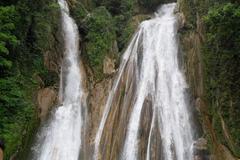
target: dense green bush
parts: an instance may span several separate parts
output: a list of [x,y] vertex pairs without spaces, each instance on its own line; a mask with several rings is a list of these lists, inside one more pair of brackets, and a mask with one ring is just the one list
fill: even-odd
[[134,13],[134,8],[137,8],[137,1],[135,0],[98,0],[97,2],[96,0],[96,5],[100,6],[104,6],[110,12],[113,17],[115,22],[116,34],[118,36],[116,36],[118,44],[119,50],[122,51],[122,49],[126,46],[130,36],[133,34],[134,30],[135,29],[130,28],[128,24],[129,24]]
[[84,5],[79,1],[75,1],[77,2],[73,4],[70,11],[71,11],[71,14],[74,19],[79,27],[80,32],[84,32],[83,29],[83,25],[82,27],[83,22],[86,17],[88,13],[88,11]]
[[12,64],[11,60],[10,59],[11,55],[9,55],[9,50],[15,47],[18,43],[18,41],[16,37],[13,33],[13,32],[15,29],[15,25],[14,23],[16,19],[15,17],[16,15],[15,7],[13,6],[9,6],[11,7],[0,7],[0,71],[1,75],[7,72],[7,70],[11,68]]
[[162,0],[138,0],[138,3],[142,6],[146,7],[148,9],[153,9],[154,8],[155,9],[159,4],[163,2]]
[[120,5],[121,7],[122,0],[102,0],[101,5],[106,7],[109,12],[114,16],[115,15],[119,15],[121,12],[122,11]]
[[106,55],[108,54],[112,54],[111,51],[114,41],[116,37],[115,33],[114,22],[111,15],[106,9],[105,7],[98,7],[88,16],[85,22],[85,26],[87,26],[86,44],[86,55],[91,67],[92,67],[97,79],[101,79],[103,76],[103,70],[102,72],[103,66],[103,61]]
[[135,0],[92,0],[95,4],[96,8],[94,9],[87,10],[87,6],[84,5],[83,2],[77,1],[72,4],[71,9],[71,13],[76,21],[83,39],[83,43],[86,44],[85,50],[82,55],[87,58],[87,62],[90,66],[94,72],[95,78],[97,77],[101,79],[103,76],[102,70],[103,60],[106,54],[110,53],[113,43],[117,41],[117,47],[121,53],[126,46],[130,38],[134,32],[135,27],[132,27],[131,22],[134,12],[134,10],[137,6]]
[[56,35],[54,35],[59,25],[58,20],[60,15],[59,8],[55,1],[41,0],[34,2],[26,0],[20,0],[16,1],[0,1],[0,72],[1,74],[0,81],[0,138],[4,139],[6,144],[5,159],[9,159],[14,154],[23,152],[27,145],[26,145],[31,139],[31,135],[36,128],[37,122],[36,108],[33,102],[34,94],[39,86],[39,85],[36,81],[36,77],[41,77],[45,83],[45,85],[53,85],[54,81],[56,81],[56,75],[47,71],[43,64],[43,53],[55,49]]
[[[239,126],[240,122],[240,98],[239,100],[240,94],[240,7],[238,4],[230,3],[225,3],[217,6],[211,9],[205,17],[204,20],[206,27],[206,42],[204,46],[204,53],[205,75],[205,82],[207,98],[209,102],[212,116],[213,125],[218,135],[219,139],[231,149],[236,155],[240,156],[240,130]],[[220,114],[222,116],[228,127],[232,140],[228,140],[223,137],[224,133],[221,126],[221,122],[219,118]]]

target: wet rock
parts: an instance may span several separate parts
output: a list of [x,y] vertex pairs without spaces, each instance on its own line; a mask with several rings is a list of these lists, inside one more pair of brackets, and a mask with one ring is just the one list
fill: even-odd
[[149,158],[152,160],[164,160],[164,151],[163,151],[161,135],[158,121],[159,120],[155,119],[154,124],[154,125],[150,139],[150,153]]
[[130,64],[129,63],[123,72],[123,73],[119,82],[116,87],[117,88],[113,95],[111,103],[111,108],[108,115],[103,131],[99,149],[99,159],[108,160],[114,160],[121,156],[122,149],[124,144],[123,144],[126,137],[127,127],[132,109],[134,101],[133,101],[136,89],[136,84],[134,83],[136,80],[136,76],[132,74],[136,68]]
[[55,103],[57,98],[57,94],[54,89],[48,88],[43,88],[45,89],[40,89],[38,92],[37,98],[39,113],[39,118],[40,118],[42,122],[46,117],[47,116],[50,109]]
[[[109,77],[100,82],[94,84],[94,82],[89,83],[89,78],[87,85],[89,93],[88,96],[88,115],[89,123],[87,124],[88,126],[87,133],[85,138],[87,142],[85,143],[87,144],[86,148],[86,154],[85,152],[86,157],[84,158],[89,159],[93,158],[90,156],[93,155],[94,141],[98,127],[101,120],[102,115],[106,101],[112,85],[112,79],[113,78]],[[90,73],[88,72],[87,72],[88,74]]]
[[106,56],[104,60],[103,69],[103,73],[109,75],[110,75],[116,72],[115,67],[115,60],[110,58],[111,57]]
[[197,150],[207,150],[207,140],[203,138],[199,138],[194,144],[194,148]]
[[141,117],[143,117],[140,121],[139,133],[138,142],[139,142],[138,146],[139,150],[138,148],[139,155],[140,155],[138,159],[141,160],[145,160],[147,152],[148,143],[148,139],[150,132],[151,125],[153,112],[152,106],[153,107],[152,103],[152,99],[150,95],[148,96],[147,96],[144,102],[142,111],[141,113]]
[[179,24],[179,28],[182,29],[185,27],[186,23],[186,19],[183,13],[179,13],[177,14],[178,16]]
[[210,160],[208,150],[208,141],[204,138],[200,138],[193,144],[194,150],[194,160]]
[[50,51],[46,51],[48,52],[45,52],[44,57],[44,66],[45,66],[51,71],[57,71],[58,70],[58,66],[60,66],[53,61],[51,55],[52,57],[52,53]]

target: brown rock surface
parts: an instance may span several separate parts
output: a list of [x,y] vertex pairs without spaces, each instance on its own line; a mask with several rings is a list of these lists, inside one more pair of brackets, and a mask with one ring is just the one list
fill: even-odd
[[41,120],[44,120],[46,117],[48,113],[51,108],[56,102],[57,98],[57,94],[56,91],[50,88],[43,88],[45,89],[40,89],[38,92],[37,99],[39,112],[39,116]]
[[221,151],[223,159],[224,160],[239,160],[237,158],[233,157],[232,153],[230,152],[228,148],[227,149],[224,145],[220,145],[219,147],[222,152]]
[[103,67],[103,73],[109,75],[113,74],[113,72],[114,74],[116,70],[115,69],[115,60],[111,59],[110,57],[106,56],[104,60]]
[[87,133],[85,136],[86,142],[84,143],[88,144],[86,146],[84,157],[85,155],[85,159],[91,159],[91,157],[90,157],[93,153],[94,141],[95,137],[103,112],[112,84],[112,79],[113,78],[109,77],[100,82],[96,83],[89,81],[89,78],[88,81],[87,85],[88,89],[88,96],[87,100],[88,106],[87,113],[88,111],[88,121],[86,133]]

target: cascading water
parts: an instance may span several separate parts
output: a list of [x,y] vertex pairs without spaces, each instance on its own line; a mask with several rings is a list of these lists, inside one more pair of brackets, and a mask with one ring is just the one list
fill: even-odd
[[65,57],[64,62],[62,67],[63,72],[62,74],[64,78],[60,81],[64,81],[64,85],[60,85],[64,88],[60,89],[60,93],[62,101],[62,105],[57,108],[54,112],[48,124],[41,129],[37,142],[37,144],[34,148],[35,151],[33,159],[40,160],[78,160],[81,147],[81,135],[83,122],[82,115],[82,110],[81,108],[85,102],[83,89],[81,83],[81,77],[78,59],[79,49],[79,36],[77,27],[74,21],[69,15],[69,11],[68,6],[65,0],[58,0],[61,9],[62,19],[63,34],[65,43],[65,51],[64,53]]
[[[103,134],[107,120],[114,102],[114,97],[116,97],[120,94],[116,93],[118,87],[121,87],[121,78],[124,74],[124,72],[131,72],[132,80],[135,87],[134,87],[131,99],[132,103],[128,103],[131,108],[131,112],[127,121],[127,129],[126,134],[121,134],[126,136],[122,145],[123,148],[121,153],[114,159],[131,160],[145,159],[178,160],[191,160],[192,158],[193,130],[190,123],[190,115],[188,101],[186,94],[187,85],[185,81],[185,78],[179,67],[178,52],[179,51],[177,37],[177,18],[174,14],[175,3],[164,5],[160,8],[153,19],[145,21],[141,24],[138,31],[124,54],[117,78],[110,93],[95,140],[95,146],[94,159],[96,160],[105,156],[99,150]],[[152,107],[152,114],[150,118],[151,125],[149,129],[148,138],[146,138],[146,153],[140,157],[139,150],[139,146],[141,143],[139,140],[140,132],[139,134],[141,120],[145,118],[142,115],[143,108],[146,107],[146,101],[151,101],[149,107]],[[161,138],[161,158],[152,158],[152,151],[151,147],[154,142],[152,137],[157,136],[152,133],[157,128]],[[129,96],[124,95],[121,99],[129,101]],[[125,94],[129,94],[128,88],[126,86]],[[127,102],[120,103],[125,105]],[[128,77],[126,81],[131,78]],[[125,108],[123,106],[119,108]]]
[[[143,55],[141,67],[139,71],[139,75],[137,97],[133,109],[128,127],[128,131],[124,147],[122,159],[133,160],[137,159],[136,152],[137,140],[141,110],[145,99],[148,95],[151,95],[153,102],[153,113],[158,119],[164,153],[164,159],[169,160],[177,159],[178,160],[184,160],[191,159],[191,146],[193,143],[190,123],[189,120],[189,113],[187,109],[187,105],[184,94],[186,87],[186,83],[183,75],[179,69],[178,62],[178,47],[176,37],[176,23],[177,19],[174,15],[175,4],[169,4],[163,6],[156,15],[156,18],[142,23],[141,28],[143,35]],[[150,152],[148,149],[147,157],[149,157]],[[147,142],[151,144],[151,141]]]

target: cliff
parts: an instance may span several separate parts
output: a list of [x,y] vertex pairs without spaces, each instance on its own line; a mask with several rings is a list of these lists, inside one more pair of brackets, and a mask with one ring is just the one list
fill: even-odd
[[[234,90],[238,88],[239,77],[239,68],[235,64],[239,64],[239,51],[234,51],[239,47],[235,44],[237,37],[231,37],[231,32],[239,32],[239,27],[234,26],[240,23],[236,13],[239,8],[237,2],[222,1],[222,2],[213,1],[197,2],[193,1],[179,0],[178,2],[180,11],[181,27],[179,31],[182,48],[184,55],[186,75],[191,88],[194,102],[196,109],[198,110],[199,120],[202,125],[203,133],[203,137],[208,140],[208,149],[213,159],[220,160],[238,159],[235,157],[239,157],[239,133],[239,124],[232,121],[238,121],[239,117],[237,116],[239,99],[239,93]],[[228,39],[229,40],[224,42],[224,39]],[[231,20],[236,18],[236,20]]]

